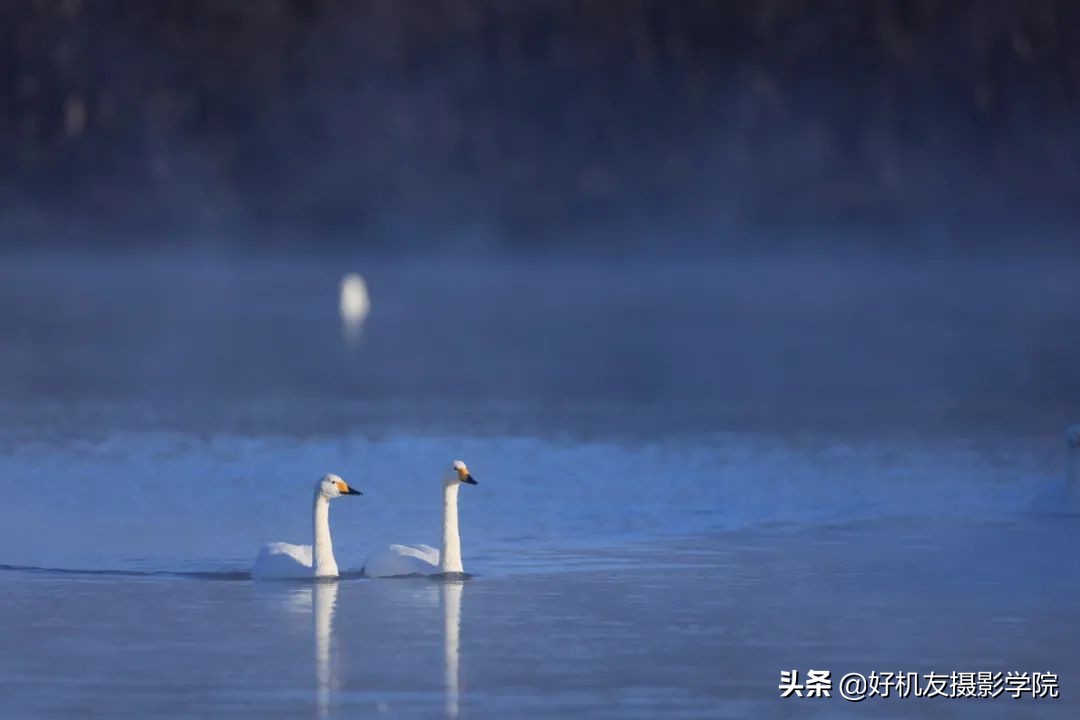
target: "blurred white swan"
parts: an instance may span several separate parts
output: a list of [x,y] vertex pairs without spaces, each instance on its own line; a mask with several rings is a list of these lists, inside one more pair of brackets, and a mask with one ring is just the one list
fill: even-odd
[[347,344],[354,345],[358,342],[363,325],[370,311],[371,303],[366,283],[361,275],[351,273],[344,276],[340,281],[339,294],[339,312],[341,319],[343,336]]
[[463,573],[457,508],[458,490],[462,484],[478,485],[463,461],[456,459],[443,475],[443,502],[442,551],[427,545],[392,545],[375,551],[366,560],[363,571],[368,577],[390,577],[455,573]]
[[261,548],[255,560],[252,572],[253,579],[277,579],[327,577],[337,577],[339,573],[333,552],[328,520],[329,500],[347,495],[361,495],[362,493],[348,486],[342,478],[334,474],[327,474],[315,484],[313,508],[313,545],[297,545],[281,542],[269,543]]

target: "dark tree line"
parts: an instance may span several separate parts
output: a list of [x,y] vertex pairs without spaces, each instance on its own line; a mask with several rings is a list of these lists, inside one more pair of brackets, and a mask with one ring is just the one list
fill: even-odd
[[0,229],[32,229],[57,218],[118,228],[243,227],[261,229],[266,240],[304,230],[391,242],[396,234],[448,226],[492,233],[506,243],[544,243],[572,228],[612,239],[654,221],[692,226],[824,222],[900,222],[1010,210],[1069,217],[1080,183],[1080,3],[1064,0],[785,0],[356,0],[1,0],[0,13]]

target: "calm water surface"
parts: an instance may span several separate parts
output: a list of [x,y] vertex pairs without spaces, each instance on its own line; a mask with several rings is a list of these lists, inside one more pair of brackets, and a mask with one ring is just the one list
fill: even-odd
[[[23,445],[0,460],[7,498],[0,577],[0,707],[5,717],[267,716],[513,717],[779,717],[791,714],[956,717],[1071,717],[1077,708],[1076,682],[1080,675],[1080,564],[1071,550],[1080,539],[1076,517],[1038,509],[1056,490],[1040,475],[1042,443],[1018,444],[1008,456],[943,441],[905,448],[890,440],[857,445],[744,436],[648,444],[582,443],[523,438],[399,438],[334,441],[117,434],[106,442]],[[780,669],[846,672],[987,670],[1059,673],[1063,696],[1057,700],[878,699],[855,705],[839,699],[779,699]],[[438,482],[421,471],[452,448],[459,448],[482,484],[462,490],[462,523],[468,582],[356,578],[365,551],[379,541],[433,542],[438,535]],[[316,457],[344,469],[367,494],[335,502],[331,515],[336,551],[347,577],[332,583],[252,582],[244,576],[259,542],[272,538],[307,542],[310,489],[300,470]],[[42,492],[36,479],[80,461],[86,488]],[[121,472],[135,472],[130,481],[110,481]]]

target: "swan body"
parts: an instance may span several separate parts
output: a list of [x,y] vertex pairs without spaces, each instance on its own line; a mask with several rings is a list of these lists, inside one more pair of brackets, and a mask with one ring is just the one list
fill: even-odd
[[393,544],[375,551],[365,561],[363,573],[370,577],[397,577],[415,575],[428,575],[452,573],[464,573],[462,562],[457,508],[458,490],[462,484],[478,485],[463,461],[456,460],[443,475],[443,501],[442,550],[426,545],[407,545]]
[[441,551],[428,545],[407,545],[393,544],[371,554],[365,562],[363,573],[371,577],[391,577],[415,575],[429,575],[439,572]]
[[253,577],[257,579],[276,578],[287,579],[296,579],[313,577],[312,545],[298,545],[281,542],[275,542],[264,545],[260,550],[256,558],[252,572]]
[[363,323],[370,311],[370,299],[367,286],[362,276],[351,272],[343,277],[340,284],[339,311],[342,321],[346,323],[359,325]]
[[339,311],[341,319],[343,336],[345,341],[348,345],[354,345],[359,341],[364,323],[370,311],[370,298],[366,284],[362,276],[351,273],[344,276],[340,283]]
[[351,488],[338,475],[328,474],[316,483],[313,504],[313,545],[298,545],[281,542],[270,543],[263,546],[256,557],[252,570],[252,578],[257,579],[300,579],[318,577],[337,577],[339,573],[333,553],[328,518],[330,500],[347,495],[361,495],[360,491]]

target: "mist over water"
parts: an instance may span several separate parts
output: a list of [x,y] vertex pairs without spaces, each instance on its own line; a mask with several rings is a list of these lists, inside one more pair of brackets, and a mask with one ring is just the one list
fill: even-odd
[[[99,257],[72,255],[11,256],[0,267],[0,333],[0,409],[9,432],[17,430],[21,413],[76,425],[82,412],[114,412],[116,422],[168,429],[234,430],[246,427],[288,433],[333,433],[356,427],[439,428],[457,433],[514,430],[603,434],[758,430],[809,431],[817,430],[942,432],[950,427],[1055,435],[1080,409],[1080,283],[1080,260],[1072,256],[892,257],[863,254],[842,256],[715,257],[698,263],[667,257],[591,261],[563,259],[332,260],[306,255],[202,257],[178,253]],[[338,286],[349,272],[362,272],[366,290],[363,325],[343,325]]]

